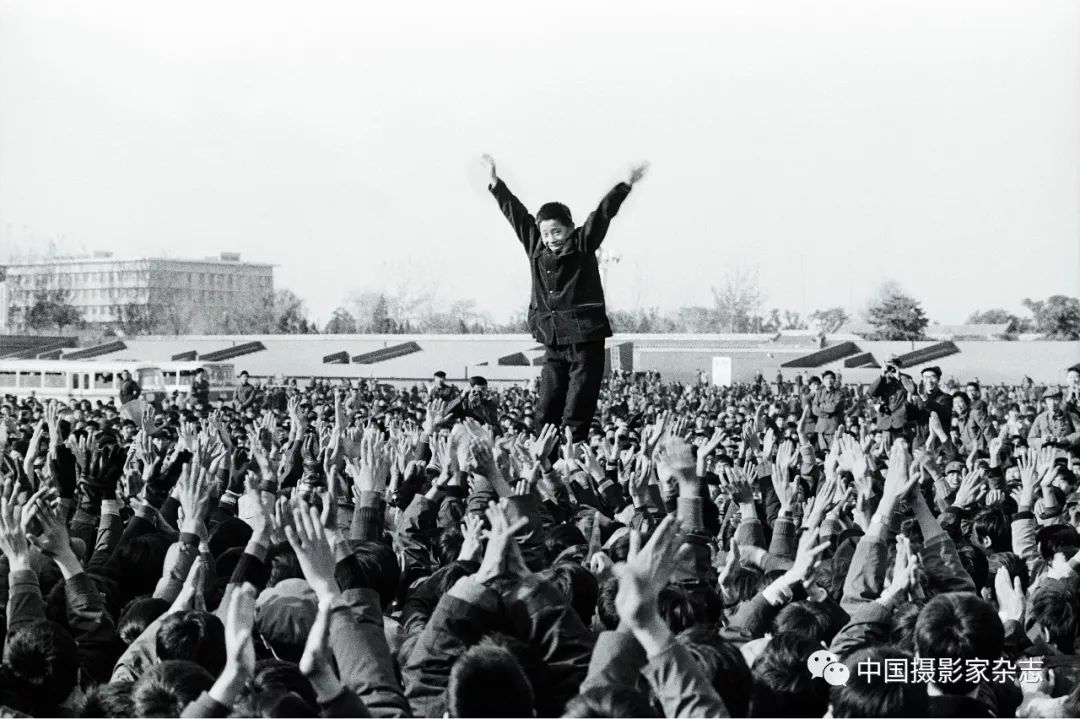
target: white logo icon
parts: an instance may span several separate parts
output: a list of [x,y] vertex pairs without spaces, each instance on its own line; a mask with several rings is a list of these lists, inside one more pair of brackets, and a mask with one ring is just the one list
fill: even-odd
[[846,684],[850,676],[849,668],[839,662],[839,656],[825,649],[821,649],[813,653],[807,661],[807,667],[814,678],[822,678],[829,684],[833,686],[841,686]]

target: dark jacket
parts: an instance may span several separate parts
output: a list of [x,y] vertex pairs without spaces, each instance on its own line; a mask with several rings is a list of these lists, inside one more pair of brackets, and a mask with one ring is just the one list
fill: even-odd
[[120,389],[120,398],[121,404],[125,404],[137,398],[141,395],[141,388],[139,384],[132,379],[122,382]]
[[204,377],[200,379],[196,377],[192,381],[190,393],[191,397],[197,402],[209,403],[210,384],[208,379]]
[[919,425],[924,428],[929,427],[930,413],[937,414],[942,427],[947,434],[951,430],[953,414],[952,406],[953,400],[952,395],[943,391],[939,388],[935,388],[930,394],[917,396],[915,402],[920,411],[919,418]]
[[536,339],[546,345],[561,345],[600,340],[612,336],[596,254],[606,234],[610,222],[631,190],[630,184],[621,183],[611,190],[582,226],[574,230],[567,246],[557,254],[549,250],[542,242],[536,219],[499,179],[491,190],[503,213],[511,223],[529,258],[532,278],[532,288],[528,319],[530,330]]
[[817,418],[815,430],[819,434],[835,432],[843,422],[845,405],[842,391],[838,386],[831,390],[822,387],[815,394],[812,401],[812,412]]
[[871,396],[879,400],[877,426],[882,429],[895,430],[901,430],[914,418],[909,403],[908,393],[899,380],[889,377],[878,377],[870,386],[868,391]]

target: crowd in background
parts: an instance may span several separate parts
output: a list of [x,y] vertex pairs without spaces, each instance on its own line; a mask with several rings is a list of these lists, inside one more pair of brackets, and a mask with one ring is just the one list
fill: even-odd
[[[6,398],[0,408],[0,639],[0,705],[5,716],[875,716],[1080,716],[1080,502],[1080,368],[1069,369],[1064,388],[944,383],[935,366],[914,375],[889,364],[870,387],[845,386],[835,374],[724,387],[664,382],[656,373],[609,375],[585,443],[538,418],[536,387],[451,386],[440,373],[428,384],[406,388],[356,381],[253,382],[244,374],[234,399],[214,402],[200,381],[187,396],[145,398],[129,377],[115,403]],[[821,650],[848,670],[846,683],[810,670],[808,660]],[[909,667],[889,681],[873,666]]]

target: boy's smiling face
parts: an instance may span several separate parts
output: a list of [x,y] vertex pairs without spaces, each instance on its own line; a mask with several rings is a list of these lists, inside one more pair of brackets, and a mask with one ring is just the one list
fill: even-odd
[[559,252],[567,246],[573,230],[558,220],[542,220],[538,225],[544,245],[553,252]]

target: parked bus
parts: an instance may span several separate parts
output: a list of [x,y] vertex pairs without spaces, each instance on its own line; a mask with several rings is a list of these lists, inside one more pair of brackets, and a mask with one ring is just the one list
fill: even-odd
[[42,399],[54,399],[64,401],[71,399],[104,400],[112,399],[119,403],[120,373],[126,368],[142,389],[142,398],[152,401],[167,391],[161,369],[154,363],[134,361],[63,360],[0,360],[0,395],[12,395],[18,398],[33,396]]
[[197,370],[205,369],[210,386],[209,397],[211,402],[222,401],[232,401],[236,391],[236,382],[233,363],[219,362],[176,361],[154,363],[162,372],[165,386],[169,395],[177,391],[184,395],[190,393],[192,381]]

